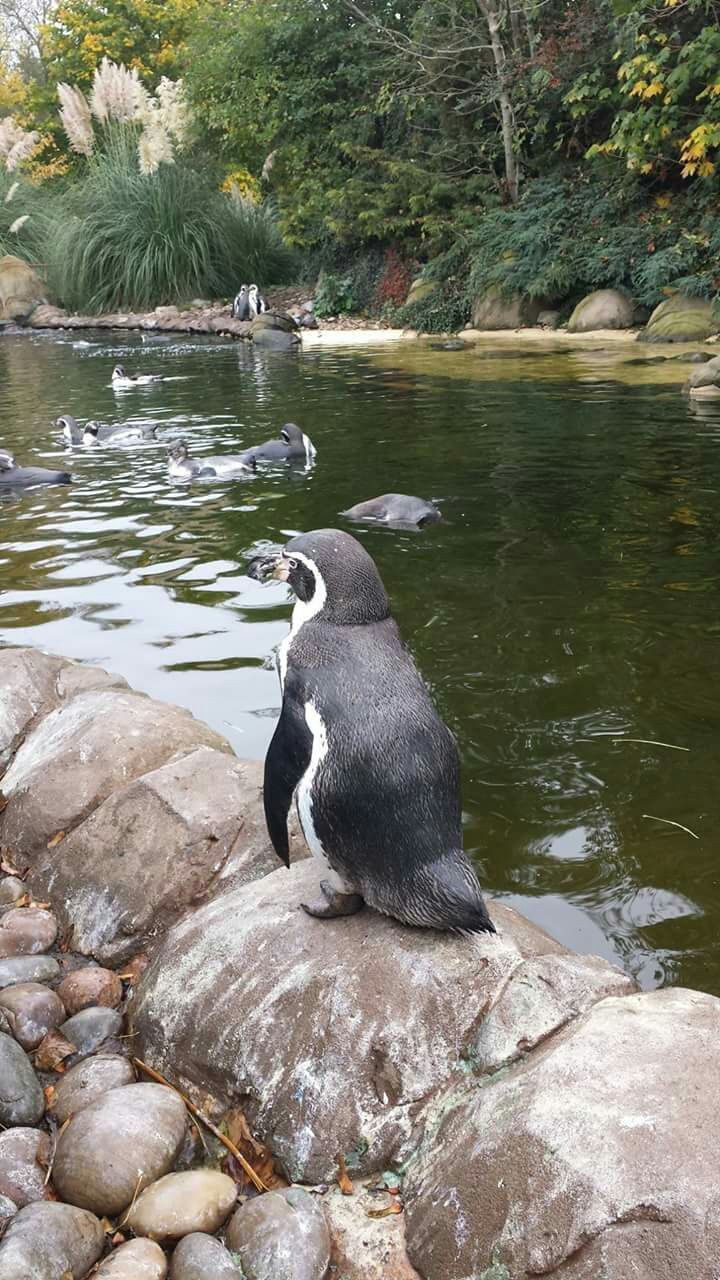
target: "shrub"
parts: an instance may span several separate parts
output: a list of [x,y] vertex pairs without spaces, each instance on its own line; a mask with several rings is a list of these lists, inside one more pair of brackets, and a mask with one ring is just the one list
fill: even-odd
[[413,269],[412,264],[401,258],[396,249],[391,248],[386,251],[382,273],[376,285],[374,297],[375,305],[381,309],[387,306],[401,307],[404,303],[411,285],[413,276]]

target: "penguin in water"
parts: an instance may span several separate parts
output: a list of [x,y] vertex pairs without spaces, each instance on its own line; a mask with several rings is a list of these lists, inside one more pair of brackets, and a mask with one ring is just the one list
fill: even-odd
[[401,494],[385,494],[358,504],[340,513],[349,519],[357,521],[380,522],[396,528],[422,527],[430,523],[439,521],[443,518],[436,504],[413,496]]
[[355,913],[364,903],[408,925],[472,932],[494,932],[474,870],[463,851],[459,759],[454,739],[438,714],[391,615],[388,599],[374,561],[356,539],[339,530],[323,529],[295,537],[267,565],[265,574],[288,582],[296,596],[290,632],[279,648],[279,667],[283,698],[281,714],[265,760],[264,803],[269,834],[278,856],[289,866],[287,815],[294,794],[306,842],[327,870],[319,900],[302,905],[309,914],[325,918]]
[[156,382],[163,381],[163,375],[159,374],[129,374],[122,365],[116,365],[112,372],[111,381],[113,388],[117,388],[125,389]]
[[256,469],[254,460],[248,459],[243,455],[215,455],[203,458],[190,457],[186,441],[180,441],[168,451],[168,472],[171,477],[183,480],[191,480],[203,478],[234,479],[247,474],[253,474]]
[[267,310],[267,305],[265,300],[260,293],[257,284],[250,284],[248,291],[248,317],[251,321],[257,318],[257,316]]
[[317,451],[309,438],[296,423],[285,423],[280,431],[280,439],[266,441],[245,451],[243,457],[249,460],[277,462],[301,462],[309,466],[314,459]]
[[232,318],[242,321],[249,320],[248,286],[243,284],[234,299],[231,309],[231,314]]
[[154,439],[157,431],[157,425],[148,423],[131,425],[117,424],[113,425],[93,420],[87,422],[84,428],[80,427],[76,419],[68,414],[58,418],[54,424],[68,444],[92,444],[91,440],[85,440],[85,435],[91,435],[101,443],[113,439],[120,443]]
[[29,487],[46,484],[71,484],[72,477],[68,472],[52,470],[40,467],[19,467],[10,451],[0,450],[0,489],[11,487]]

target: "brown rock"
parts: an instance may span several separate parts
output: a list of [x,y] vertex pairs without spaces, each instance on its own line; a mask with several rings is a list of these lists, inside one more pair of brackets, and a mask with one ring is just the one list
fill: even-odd
[[64,1200],[104,1215],[120,1213],[143,1188],[169,1171],[175,1162],[185,1135],[186,1115],[184,1104],[175,1092],[163,1086],[142,1083],[109,1090],[73,1117],[58,1140],[53,1173],[54,1184]]
[[0,1193],[10,1198],[18,1208],[42,1199],[46,1196],[45,1178],[52,1152],[52,1143],[48,1134],[38,1129],[24,1127],[9,1128],[0,1133]]
[[65,1020],[65,1011],[62,1003],[56,994],[47,987],[38,983],[23,983],[0,990],[0,1008],[4,1009],[13,1035],[24,1050],[32,1050],[38,1046],[48,1031],[57,1027]]
[[167,1274],[167,1261],[164,1253],[159,1245],[148,1239],[136,1239],[120,1245],[103,1261],[93,1276],[93,1280],[164,1280]]
[[34,907],[8,909],[0,918],[0,959],[21,955],[41,954],[47,952],[52,946],[57,936],[57,923],[53,914],[46,910]]
[[106,1236],[99,1220],[92,1214],[71,1205],[48,1201],[31,1204],[20,1210],[10,1223],[0,1243],[0,1280],[82,1280],[101,1254]]
[[508,1072],[481,1089],[470,1079],[456,1094],[437,1097],[434,1125],[409,1168],[404,1186],[409,1256],[427,1280],[476,1275],[493,1265],[508,1276],[556,1276],[561,1280],[674,1280],[683,1275],[712,1280],[720,1250],[716,1153],[720,1141],[720,1112],[717,1105],[718,1047],[720,1040],[720,1000],[700,993],[672,989],[603,1001]]
[[[133,1017],[141,1057],[191,1086],[210,1091],[224,1108],[241,1093],[247,1095],[246,1115],[253,1130],[279,1158],[293,1181],[334,1181],[338,1150],[363,1174],[382,1169],[412,1145],[415,1124],[426,1099],[481,1054],[484,1070],[493,1071],[517,1052],[522,1030],[513,1037],[502,1019],[524,981],[537,1004],[527,1033],[533,1041],[549,1034],[577,1011],[609,993],[633,990],[628,978],[600,960],[580,964],[542,931],[498,903],[490,909],[501,935],[465,937],[407,928],[367,910],[344,920],[317,921],[303,913],[299,903],[317,890],[316,867],[306,861],[213,900],[177,925],[160,948],[139,986]],[[482,1039],[483,1014],[495,1005],[492,1036]]]
[[68,1070],[56,1083],[53,1100],[49,1108],[60,1126],[71,1116],[82,1110],[108,1091],[135,1082],[134,1069],[127,1059],[117,1055],[97,1055],[80,1062]]
[[145,1189],[135,1202],[127,1218],[127,1225],[137,1235],[159,1240],[179,1238],[194,1232],[214,1233],[224,1223],[237,1200],[237,1189],[233,1179],[215,1169],[197,1169],[188,1171],[168,1174]]
[[331,1262],[327,1280],[420,1280],[420,1276],[408,1259],[405,1241],[405,1218],[403,1213],[395,1213],[379,1218],[368,1217],[369,1212],[378,1212],[392,1203],[391,1197],[370,1195],[365,1183],[356,1183],[354,1196],[343,1195],[338,1188],[333,1188],[322,1200],[331,1240]]
[[239,1254],[244,1280],[324,1280],[329,1265],[330,1239],[322,1208],[315,1198],[299,1187],[292,1187],[285,1191],[274,1191],[248,1201],[235,1212],[226,1230],[226,1241],[229,1249]]
[[181,1240],[173,1252],[170,1271],[170,1280],[240,1280],[240,1273],[229,1253],[221,1243],[211,1236],[201,1233],[192,1233]]
[[56,989],[69,1017],[90,1006],[101,1006],[116,1009],[123,999],[123,988],[121,980],[115,972],[95,965],[90,965],[85,968],[75,970],[66,977]]

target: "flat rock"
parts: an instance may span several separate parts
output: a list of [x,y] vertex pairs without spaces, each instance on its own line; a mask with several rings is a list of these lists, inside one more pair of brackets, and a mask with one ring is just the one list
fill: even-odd
[[8,1035],[0,1033],[0,1124],[4,1126],[36,1125],[44,1115],[45,1103],[42,1087],[28,1058],[18,1043]]
[[[175,926],[159,949],[139,985],[132,1016],[140,1057],[228,1106],[240,1095],[247,1095],[246,1114],[254,1132],[279,1156],[292,1181],[334,1181],[338,1150],[360,1174],[382,1169],[408,1147],[419,1112],[429,1096],[478,1057],[488,1073],[516,1056],[524,1033],[529,1045],[545,1037],[575,1013],[607,995],[635,990],[629,978],[604,961],[573,957],[544,932],[498,902],[490,908],[500,936],[461,937],[405,927],[368,910],[341,920],[319,921],[305,915],[299,903],[317,890],[318,871],[308,861],[216,898]],[[510,1028],[504,1011],[524,1004],[517,987],[531,994],[532,1018],[528,1028]],[[491,1031],[483,1035],[483,1018],[492,1009]]]
[[69,1061],[73,1065],[82,1058],[94,1053],[108,1040],[120,1034],[123,1026],[123,1016],[116,1010],[99,1006],[85,1008],[63,1023],[59,1029],[69,1042],[75,1045],[76,1052]]
[[23,983],[49,983],[57,980],[60,974],[60,969],[57,961],[51,956],[42,954],[10,957],[0,961],[0,989]]
[[213,1233],[225,1222],[237,1199],[237,1187],[232,1178],[214,1169],[198,1169],[169,1174],[150,1185],[138,1198],[127,1217],[127,1224],[135,1234],[157,1240],[182,1237],[193,1232]]
[[37,907],[11,908],[0,916],[0,960],[13,956],[41,954],[47,952],[55,942],[58,930],[56,919],[50,911]]
[[331,1247],[331,1264],[329,1274],[331,1280],[396,1280],[422,1280],[407,1256],[405,1238],[405,1216],[401,1213],[393,1213],[380,1218],[370,1218],[368,1213],[381,1211],[391,1203],[390,1195],[380,1196],[370,1194],[364,1184],[356,1183],[354,1196],[345,1196],[336,1186],[321,1199],[330,1235]]
[[134,1196],[173,1167],[184,1138],[186,1122],[185,1106],[175,1092],[163,1086],[142,1083],[109,1090],[73,1117],[58,1140],[53,1172],[53,1182],[64,1200],[100,1214],[116,1214],[125,1209]]
[[192,1233],[181,1240],[173,1252],[169,1275],[171,1280],[239,1280],[240,1273],[227,1249],[214,1237],[201,1233]]
[[720,1143],[720,1111],[717,1100],[720,999],[694,992],[668,989],[603,1001],[523,1061],[483,1089],[470,1079],[458,1094],[437,1098],[435,1120],[408,1170],[403,1189],[409,1255],[426,1280],[480,1275],[495,1263],[502,1276],[556,1276],[561,1280],[674,1280],[683,1275],[709,1280],[715,1274],[720,1248],[716,1152]]
[[89,965],[84,968],[75,970],[64,978],[57,988],[57,994],[62,1001],[69,1017],[87,1008],[100,1006],[116,1009],[123,999],[123,985],[118,975],[111,970],[95,965]]
[[49,1107],[60,1126],[72,1115],[78,1113],[108,1091],[135,1082],[134,1069],[127,1059],[120,1055],[95,1055],[72,1067],[56,1081],[53,1103]]
[[45,985],[32,983],[23,983],[0,990],[0,1006],[4,1011],[13,1035],[24,1050],[28,1051],[36,1048],[47,1033],[61,1024],[65,1019],[65,1009],[57,995]]
[[7,1129],[0,1133],[0,1194],[10,1198],[18,1208],[45,1198],[47,1191],[45,1184],[46,1170],[50,1162],[52,1153],[52,1142],[48,1133],[34,1128],[17,1127]]
[[[114,791],[83,823],[55,848],[39,853],[31,877],[36,890],[53,899],[73,950],[118,964],[146,944],[155,933],[164,932],[185,910],[218,884],[240,884],[276,869],[278,862],[268,839],[261,804],[262,764],[244,763],[225,752],[201,744],[182,758],[161,765]],[[149,703],[162,728],[167,708]],[[106,742],[98,747],[103,756],[114,753],[114,746]]]
[[226,1230],[226,1241],[229,1248],[238,1254],[245,1280],[323,1280],[329,1266],[330,1254],[330,1240],[322,1206],[301,1187],[292,1187],[285,1191],[273,1191],[248,1201],[235,1212]]
[[93,1280],[165,1280],[167,1273],[167,1261],[164,1253],[159,1245],[148,1239],[135,1239],[120,1245],[104,1260],[94,1274]]
[[0,1280],[82,1280],[101,1254],[105,1240],[103,1227],[94,1215],[71,1205],[48,1201],[32,1204],[20,1210],[10,1222],[0,1244]]
[[164,705],[134,692],[111,688],[79,694],[48,713],[26,734],[2,780],[2,790],[9,803],[0,817],[0,841],[10,847],[21,862],[33,868],[40,854],[53,854],[45,863],[45,875],[38,880],[44,893],[54,885],[53,869],[59,845],[48,851],[48,842],[73,829],[115,790],[147,772],[202,745],[230,751],[225,741],[180,708]]
[[635,310],[632,300],[622,291],[614,289],[602,289],[594,291],[587,295],[576,305],[568,322],[568,331],[572,333],[582,333],[605,329],[622,329],[631,328],[634,320]]

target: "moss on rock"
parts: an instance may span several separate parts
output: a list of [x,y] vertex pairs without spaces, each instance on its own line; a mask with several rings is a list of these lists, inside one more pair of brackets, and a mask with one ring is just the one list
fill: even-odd
[[706,339],[720,329],[720,320],[715,316],[712,303],[706,299],[690,297],[678,293],[673,295],[658,305],[652,313],[645,329],[640,335],[640,340],[647,342],[675,342],[696,341]]

